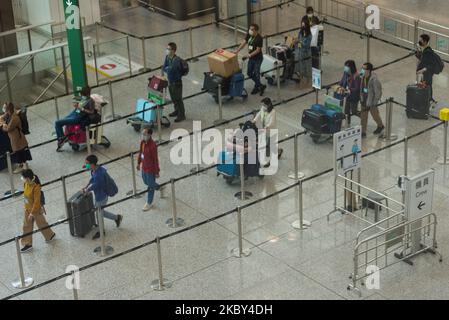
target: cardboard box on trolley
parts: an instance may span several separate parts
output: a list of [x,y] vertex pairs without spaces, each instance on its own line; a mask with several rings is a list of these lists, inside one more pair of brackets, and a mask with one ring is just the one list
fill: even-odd
[[208,55],[208,60],[210,71],[223,77],[227,78],[240,71],[239,63],[238,62],[238,58],[236,54],[223,49],[219,49],[214,52]]

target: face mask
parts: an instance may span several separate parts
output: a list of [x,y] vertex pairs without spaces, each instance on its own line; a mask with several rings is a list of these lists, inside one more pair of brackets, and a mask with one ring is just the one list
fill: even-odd
[[170,49],[166,49],[166,51],[165,49],[166,55],[170,55],[171,54],[171,50]]
[[306,15],[310,18],[314,17],[313,16],[313,13],[309,14]]
[[344,72],[350,74],[351,72],[350,68],[347,66],[344,67]]
[[142,135],[142,140],[146,142],[148,142],[150,140],[150,136],[148,135]]
[[87,170],[91,170],[92,169],[92,165],[90,164],[85,164],[84,168]]
[[266,112],[268,111],[268,107],[264,105],[262,105],[262,109],[265,113]]
[[361,69],[360,74],[360,76],[363,76],[361,77],[365,76],[365,70],[363,69]]
[[22,182],[25,182],[25,178],[22,176],[20,177]]
[[248,33],[249,33],[250,36],[253,36],[254,35],[254,31],[250,29]]

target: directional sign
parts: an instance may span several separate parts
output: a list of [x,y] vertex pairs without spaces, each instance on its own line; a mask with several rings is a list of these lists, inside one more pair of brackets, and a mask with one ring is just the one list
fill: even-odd
[[347,129],[338,133],[334,134],[334,158],[335,156],[334,166],[335,174],[338,175],[338,174],[342,175],[347,172],[353,170],[357,169],[361,166],[362,134],[360,125],[355,127]]
[[432,212],[433,193],[434,185],[434,169],[428,171],[411,178],[406,179],[406,204],[407,216],[409,220],[416,219]]

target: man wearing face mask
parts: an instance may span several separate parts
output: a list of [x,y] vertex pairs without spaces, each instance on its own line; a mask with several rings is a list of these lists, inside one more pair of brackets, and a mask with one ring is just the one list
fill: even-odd
[[378,135],[384,130],[384,126],[377,106],[382,96],[382,86],[377,76],[373,71],[374,67],[370,62],[364,64],[360,72],[361,80],[361,115],[362,137],[365,138],[367,129],[368,119],[368,113],[371,113],[372,116],[377,125],[377,129],[372,134]]
[[[95,197],[95,208],[102,208],[107,205],[108,200],[107,189],[106,182],[107,184],[106,169],[102,166],[98,166],[98,158],[94,155],[90,155],[86,158],[84,168],[90,171],[91,177],[87,187],[82,190],[83,193],[93,192]],[[117,229],[121,224],[123,217],[122,215],[117,215],[103,209],[101,209],[103,214],[104,218],[115,221]],[[98,231],[93,238],[94,240],[100,238],[100,234]]]
[[145,127],[142,132],[142,139],[139,150],[138,159],[137,170],[142,172],[142,178],[144,183],[148,188],[147,201],[143,208],[144,212],[151,210],[153,205],[154,195],[155,190],[159,190],[159,186],[156,181],[159,176],[160,170],[158,157],[157,146],[152,137],[153,130],[149,127]]
[[256,24],[251,24],[249,31],[243,43],[239,47],[236,51],[237,55],[247,44],[248,46],[249,54],[243,58],[248,60],[248,76],[254,81],[255,85],[254,89],[252,90],[251,94],[255,94],[260,93],[260,96],[263,96],[267,85],[261,85],[260,75],[260,71],[263,60],[263,54],[262,50],[263,44],[263,39],[259,32],[259,26]]
[[172,102],[173,102],[175,111],[168,116],[172,117],[176,117],[175,122],[181,122],[186,120],[185,111],[183,100],[183,85],[182,80],[183,70],[181,58],[176,55],[177,47],[175,43],[172,42],[167,45],[166,52],[166,56],[162,71],[164,75],[167,74],[169,85],[169,91]]
[[421,34],[419,42],[419,49],[416,53],[416,57],[420,60],[417,67],[417,75],[423,75],[423,79],[427,84],[430,88],[431,96],[431,102],[436,103],[436,102],[433,98],[433,89],[432,87],[433,83],[433,79],[434,57],[433,59],[434,54],[433,50],[429,44],[430,40],[430,36],[426,34]]

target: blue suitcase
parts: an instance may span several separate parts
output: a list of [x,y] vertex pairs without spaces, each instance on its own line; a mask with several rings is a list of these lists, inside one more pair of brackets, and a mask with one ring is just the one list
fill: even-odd
[[222,151],[221,153],[220,151],[217,167],[217,172],[225,176],[234,177],[238,177],[239,175],[239,165],[237,164],[238,160],[238,155],[237,155],[232,152],[230,152]]
[[239,72],[234,74],[231,78],[230,82],[229,95],[231,97],[241,97],[245,96],[244,93],[244,82],[245,78],[243,72]]
[[[136,103],[135,110],[136,113],[139,112],[136,117],[148,123],[155,123],[157,120],[157,106],[154,102],[146,100],[147,99],[138,99]],[[145,112],[140,112],[143,111]]]
[[327,132],[322,132],[332,134],[340,131],[341,129],[342,121],[345,117],[345,115],[332,109],[330,109],[322,105],[318,104],[313,104],[315,105],[312,105],[311,109],[320,113],[326,116],[327,120]]

